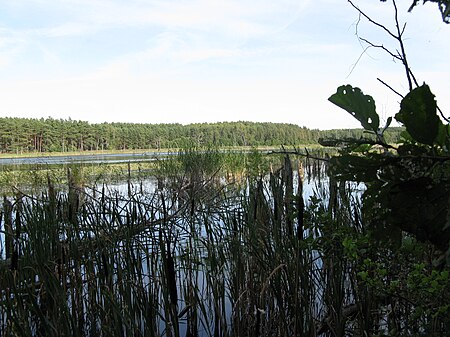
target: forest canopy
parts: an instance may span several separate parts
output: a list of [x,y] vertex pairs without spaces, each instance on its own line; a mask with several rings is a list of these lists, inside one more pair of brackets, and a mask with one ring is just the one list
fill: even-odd
[[[85,121],[56,119],[0,118],[0,153],[55,152],[104,150],[118,150],[179,148],[189,144],[204,146],[290,146],[306,144],[316,144],[320,138],[332,138],[363,137],[363,129],[329,130],[325,131],[303,127],[294,124],[276,123],[232,122],[192,124],[187,125],[177,124],[151,124],[111,123],[91,124]],[[391,128],[387,134],[387,141],[396,142],[399,138],[401,128]]]

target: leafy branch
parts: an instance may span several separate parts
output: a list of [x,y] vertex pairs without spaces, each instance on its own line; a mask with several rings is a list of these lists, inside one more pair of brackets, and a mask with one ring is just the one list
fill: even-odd
[[[350,0],[347,1],[356,9],[359,15],[383,30],[398,43],[399,49],[393,52],[382,44],[374,43],[357,35],[360,40],[372,47],[381,49],[396,60],[401,61],[408,82],[409,92],[404,96],[382,80],[378,80],[402,98],[399,111],[394,116],[395,120],[406,128],[402,135],[402,143],[395,147],[384,141],[383,134],[392,121],[391,116],[384,127],[380,127],[380,120],[373,97],[363,93],[361,89],[347,85],[338,86],[336,93],[329,97],[329,101],[345,110],[361,123],[366,132],[375,136],[375,140],[370,138],[331,140],[322,140],[323,145],[333,146],[340,145],[342,149],[341,155],[330,159],[330,168],[337,179],[364,182],[367,188],[364,194],[363,216],[366,222],[374,232],[382,235],[397,230],[408,232],[419,240],[431,242],[434,246],[446,254],[448,264],[450,264],[450,130],[449,121],[438,107],[435,97],[428,85],[424,84],[419,86],[408,62],[403,37],[407,24],[400,24],[396,2],[392,0],[394,15],[395,31],[391,31],[384,25],[375,21]],[[394,235],[397,239],[401,239],[401,235]],[[384,236],[386,240],[392,239]]]

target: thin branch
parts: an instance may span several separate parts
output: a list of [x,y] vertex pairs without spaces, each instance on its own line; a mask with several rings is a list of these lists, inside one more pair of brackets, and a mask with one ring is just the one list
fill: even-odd
[[360,37],[359,39],[364,42],[368,44],[372,47],[378,48],[382,49],[389,54],[394,58],[403,62],[402,57],[393,53],[388,49],[382,45],[377,45],[365,39]]
[[344,146],[351,144],[364,145],[377,145],[388,149],[397,150],[397,147],[396,147],[385,142],[379,139],[375,140],[364,138],[357,139],[353,138],[344,138],[340,139],[334,138],[326,138],[322,139],[319,139],[319,143],[323,146],[334,147],[338,147],[339,145]]
[[398,9],[395,0],[392,0],[395,12],[395,23],[397,31],[397,36],[393,35],[394,38],[398,40],[401,49],[401,53],[405,69],[409,87],[409,91],[412,91],[413,87],[411,75],[411,71],[408,64],[406,56],[406,53],[403,41],[402,36],[405,26],[404,26],[402,31],[400,28],[398,17]]
[[410,74],[413,80],[413,81],[417,87],[419,86],[418,82],[415,77],[411,69],[409,69]]
[[385,82],[379,78],[377,78],[377,80],[387,87],[396,94],[400,96],[403,100],[404,96],[398,92]]
[[371,46],[367,46],[362,52],[359,56],[355,63],[353,65],[351,69],[350,70],[349,75],[348,73],[347,78],[351,75],[358,64],[362,57],[367,51]]
[[394,34],[387,28],[383,25],[379,23],[374,21],[355,5],[353,3],[351,0],[347,0],[351,5],[354,8],[363,16],[370,22],[375,25],[381,28],[394,38],[397,39],[397,36]]
[[438,110],[442,118],[448,123],[450,123],[450,119],[444,116],[444,115],[441,109],[437,106],[437,110]]
[[355,35],[358,36],[359,36],[358,29],[359,25],[361,21],[361,13],[359,13],[357,23],[356,21],[355,28]]
[[400,36],[402,37],[404,32],[406,28],[406,22],[405,22],[402,29]]
[[[365,18],[371,23],[387,32],[393,38],[398,41],[400,47],[400,51],[397,50],[397,54],[395,54],[388,49],[382,45],[377,45],[363,38],[359,38],[360,40],[365,42],[371,46],[382,49],[394,58],[401,61],[405,69],[407,79],[410,92],[413,88],[413,83],[418,87],[418,83],[412,72],[410,68],[407,60],[405,48],[403,40],[403,35],[405,31],[406,27],[406,22],[400,29],[400,25],[398,15],[398,9],[395,0],[392,0],[393,5],[395,14],[394,19],[395,19],[396,35],[392,32],[384,25],[377,22],[372,19],[366,14],[350,0],[347,0],[353,8],[357,10],[359,14],[358,24],[362,15]],[[365,53],[367,49],[365,49],[363,54]]]

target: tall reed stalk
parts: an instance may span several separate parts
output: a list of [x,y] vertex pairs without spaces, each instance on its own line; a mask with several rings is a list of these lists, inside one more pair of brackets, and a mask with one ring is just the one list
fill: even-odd
[[[164,162],[157,178],[158,185],[135,184],[128,173],[123,194],[104,185],[97,189],[89,189],[68,170],[68,191],[58,190],[49,177],[46,190],[37,195],[18,194],[4,198],[0,219],[2,246],[0,266],[0,336],[335,336],[381,334],[393,328],[406,329],[402,324],[411,321],[408,310],[415,307],[401,300],[387,302],[376,282],[387,282],[376,274],[389,262],[365,241],[367,232],[361,213],[361,200],[354,184],[339,184],[325,175],[327,164],[288,156],[272,157],[270,166],[253,152],[242,159],[253,166],[233,175],[234,181],[225,178],[231,171],[227,159],[217,152],[187,150],[171,162]],[[443,286],[443,296],[448,296],[448,288]],[[436,324],[444,324],[440,317]],[[271,166],[271,173],[264,169]]]

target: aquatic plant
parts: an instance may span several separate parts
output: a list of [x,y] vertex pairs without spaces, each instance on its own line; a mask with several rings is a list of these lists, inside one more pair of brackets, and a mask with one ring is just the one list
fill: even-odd
[[[411,335],[418,331],[439,334],[446,329],[449,297],[448,270],[434,271],[427,262],[430,257],[427,248],[409,237],[399,251],[369,240],[367,227],[361,215],[361,185],[338,182],[324,175],[327,171],[327,161],[314,162],[309,158],[310,169],[305,158],[285,155],[273,157],[266,173],[246,171],[239,183],[233,183],[218,174],[225,161],[219,160],[208,170],[196,165],[195,156],[210,158],[217,155],[191,151],[182,157],[190,166],[166,162],[163,167],[177,166],[160,186],[136,182],[125,175],[125,185],[121,191],[104,184],[93,189],[83,185],[68,172],[69,189],[58,189],[49,177],[46,190],[37,195],[18,194],[5,198],[1,208],[0,334],[23,336],[255,336],[377,335],[397,333]],[[311,178],[308,185],[308,174],[320,173],[320,179]],[[429,293],[441,295],[430,298]]]

